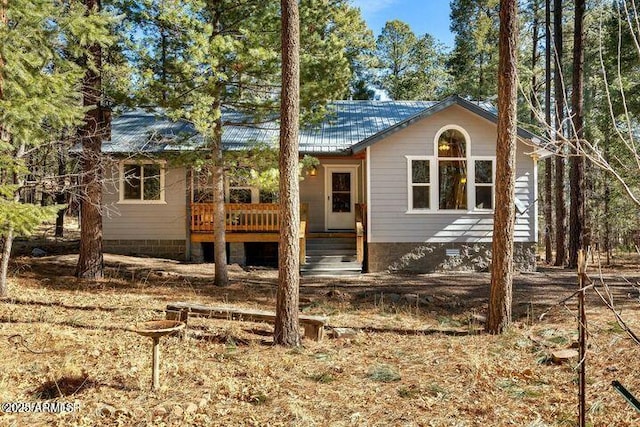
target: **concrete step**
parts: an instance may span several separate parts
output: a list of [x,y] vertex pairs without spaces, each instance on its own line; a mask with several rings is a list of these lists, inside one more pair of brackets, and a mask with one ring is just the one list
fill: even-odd
[[325,277],[346,276],[357,276],[361,274],[361,269],[356,270],[301,270],[301,275],[305,277]]
[[349,254],[327,255],[311,255],[307,254],[306,259],[306,264],[325,264],[323,263],[332,264],[336,264],[352,262],[356,262],[357,258],[355,254]]
[[353,244],[345,244],[323,245],[315,245],[307,243],[306,247],[307,251],[322,250],[332,250],[349,251],[356,252],[356,247],[355,243]]
[[352,256],[356,256],[356,249],[311,249],[307,248],[306,253],[307,256],[315,257],[332,256],[339,257]]
[[308,263],[301,266],[301,270],[306,271],[317,271],[321,270],[332,271],[354,270],[361,271],[362,267],[361,263],[355,262],[327,263],[310,264]]
[[303,276],[324,276],[328,277],[335,276],[355,276],[360,274],[362,270],[362,264],[356,261],[356,242],[355,238],[337,238],[315,238],[306,240],[306,264],[301,266],[301,272]]
[[356,239],[357,238],[307,238],[307,242],[309,243],[321,245],[327,244],[346,243],[355,243]]

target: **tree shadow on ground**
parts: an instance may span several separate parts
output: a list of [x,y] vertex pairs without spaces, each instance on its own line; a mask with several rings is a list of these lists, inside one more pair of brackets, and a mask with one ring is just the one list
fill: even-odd
[[[175,299],[177,294],[187,302],[206,297],[225,303],[248,305],[270,308],[274,308],[277,289],[277,271],[270,269],[250,269],[246,271],[236,266],[230,267],[230,285],[225,287],[213,287],[213,267],[205,265],[182,264],[175,261],[119,256],[106,256],[105,279],[100,281],[80,281],[73,277],[75,257],[67,255],[38,258],[24,257],[15,259],[14,268],[19,274],[34,277],[51,289],[96,293],[107,291],[114,293],[138,292]],[[406,275],[382,273],[367,274],[351,277],[335,277],[331,278],[301,277],[300,303],[302,310],[315,313],[341,310],[356,310],[376,308],[383,305],[388,309],[423,311],[440,316],[452,316],[485,312],[489,296],[490,273],[452,273]],[[578,288],[576,272],[566,269],[542,266],[536,273],[518,274],[514,278],[513,297],[514,319],[538,316],[572,295]],[[638,291],[634,284],[640,277],[635,271],[606,270],[603,276],[619,304],[637,303]],[[588,292],[588,303],[601,303],[595,292]],[[52,304],[15,300],[19,304]],[[65,307],[63,308],[90,310],[97,307]],[[116,311],[118,307],[101,307],[105,311]],[[570,299],[567,304],[574,304],[576,299]],[[53,303],[61,306],[65,303]]]

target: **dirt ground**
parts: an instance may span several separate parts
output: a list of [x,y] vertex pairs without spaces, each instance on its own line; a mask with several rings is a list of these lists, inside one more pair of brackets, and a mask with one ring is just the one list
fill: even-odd
[[[151,392],[151,341],[128,330],[139,321],[163,318],[166,303],[181,301],[264,309],[275,308],[277,271],[231,267],[229,287],[219,288],[212,286],[212,264],[184,264],[165,260],[106,255],[107,277],[100,282],[79,282],[72,277],[77,255],[58,254],[37,258],[22,255],[14,259],[9,298],[0,302],[0,402],[67,403],[75,410],[62,414],[0,412],[0,425],[136,425],[180,425],[419,426],[576,426],[577,400],[577,359],[560,365],[551,362],[551,352],[572,346],[577,339],[576,300],[570,297],[577,288],[575,272],[545,267],[534,273],[517,275],[514,286],[514,327],[499,337],[479,332],[487,305],[489,277],[486,273],[411,275],[367,274],[351,278],[303,278],[300,293],[301,311],[329,317],[327,332],[339,327],[355,329],[352,336],[304,342],[298,350],[272,346],[270,324],[208,319],[191,319],[185,338],[169,337],[161,339],[161,389]],[[609,384],[616,379],[640,397],[640,378],[637,370],[640,346],[632,342],[592,288],[588,293],[589,350],[587,359],[589,424],[595,426],[640,426],[640,417]],[[617,308],[631,327],[640,332],[639,258],[627,257],[601,274]],[[600,273],[593,267],[589,274],[601,291]]]

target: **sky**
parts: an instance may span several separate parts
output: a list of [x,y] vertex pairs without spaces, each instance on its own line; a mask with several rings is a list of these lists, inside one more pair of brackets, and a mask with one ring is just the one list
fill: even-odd
[[377,37],[387,21],[398,19],[408,24],[416,35],[430,34],[450,49],[454,46],[454,38],[449,29],[450,0],[352,0],[353,5],[361,9],[362,15],[369,27]]

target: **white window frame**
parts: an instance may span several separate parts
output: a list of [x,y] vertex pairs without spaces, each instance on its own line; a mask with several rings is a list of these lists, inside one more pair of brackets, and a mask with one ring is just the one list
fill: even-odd
[[[165,197],[165,185],[166,165],[166,161],[154,161],[150,160],[138,161],[127,160],[119,162],[119,204],[166,204]],[[144,165],[158,165],[160,168],[160,196],[159,200],[144,200]],[[140,179],[141,187],[141,199],[125,199],[124,194],[125,178],[124,169],[125,165],[131,165],[140,166],[141,170],[141,175]]]
[[[468,187],[469,195],[469,199],[472,203],[472,210],[476,212],[485,212],[490,213],[494,211],[495,205],[495,192],[496,156],[473,156],[471,159],[472,164],[469,170],[472,175],[471,185]],[[492,181],[490,184],[486,183],[475,183],[475,165],[476,161],[492,161]],[[481,208],[476,208],[476,187],[491,187],[492,197],[492,204],[493,208],[489,209]],[[470,180],[468,178],[468,185]]]
[[[407,209],[406,214],[492,214],[495,209],[496,156],[471,156],[471,149],[472,140],[468,132],[461,126],[454,124],[448,124],[439,129],[434,138],[432,156],[412,155],[406,155],[407,163]],[[440,190],[439,173],[439,161],[465,161],[467,166],[467,178],[466,187],[467,209],[439,209]],[[430,209],[413,209],[413,199],[412,160],[425,160],[430,161]],[[477,186],[490,186],[492,190],[492,209],[484,209],[476,208],[475,161],[492,161],[492,184],[481,184]],[[452,129],[460,131],[466,139],[465,157],[438,157],[438,141],[442,133]]]
[[[424,156],[406,155],[407,163],[407,200],[408,204],[407,213],[413,214],[414,213],[426,213],[435,212],[433,195],[434,193],[434,186],[436,182],[437,176],[436,172],[433,167],[435,158],[432,156]],[[412,161],[429,161],[429,183],[427,184],[422,183],[414,184],[412,180]],[[429,186],[429,209],[419,208],[413,208],[413,186]]]

